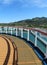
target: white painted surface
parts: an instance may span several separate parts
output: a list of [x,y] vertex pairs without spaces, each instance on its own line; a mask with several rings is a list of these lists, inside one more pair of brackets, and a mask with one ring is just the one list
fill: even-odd
[[7,26],[6,28],[6,35],[7,33]]
[[27,41],[29,41],[29,28],[27,31]]
[[47,59],[47,44],[46,46],[46,55],[45,53]]
[[21,28],[21,38],[23,38],[23,28]]
[[12,34],[12,27],[11,29],[11,36]]
[[37,30],[35,33],[35,46],[37,46]]
[[16,27],[16,36],[18,36],[18,31]]

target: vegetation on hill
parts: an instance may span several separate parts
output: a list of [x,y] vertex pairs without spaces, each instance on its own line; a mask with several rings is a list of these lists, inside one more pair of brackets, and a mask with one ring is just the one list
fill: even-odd
[[6,24],[8,23],[2,24],[0,24],[0,26],[18,26],[31,27],[36,27],[47,28],[47,18],[45,17],[40,17],[42,18],[38,17],[35,17],[37,18],[28,19],[15,22],[11,23]]

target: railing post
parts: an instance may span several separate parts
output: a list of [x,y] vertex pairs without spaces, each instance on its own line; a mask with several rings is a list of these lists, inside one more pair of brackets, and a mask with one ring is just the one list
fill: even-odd
[[2,32],[2,26],[1,28],[1,34]]
[[29,41],[29,28],[27,31],[27,41]]
[[37,31],[35,31],[35,46],[37,46]]
[[11,36],[12,34],[12,26],[11,28]]
[[47,44],[46,47],[46,51],[45,58],[47,58]]
[[7,26],[6,28],[6,35],[7,33]]
[[0,27],[0,33],[2,33],[2,27]]
[[23,28],[21,28],[21,38],[23,38]]
[[1,32],[1,26],[0,28],[0,34]]
[[16,36],[18,36],[18,31],[16,27]]

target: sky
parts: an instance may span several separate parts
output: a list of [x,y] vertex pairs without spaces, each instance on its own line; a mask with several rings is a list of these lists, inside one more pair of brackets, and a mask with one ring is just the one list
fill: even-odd
[[0,23],[6,23],[13,22],[26,19],[31,19],[35,17],[47,17],[47,0],[0,0]]

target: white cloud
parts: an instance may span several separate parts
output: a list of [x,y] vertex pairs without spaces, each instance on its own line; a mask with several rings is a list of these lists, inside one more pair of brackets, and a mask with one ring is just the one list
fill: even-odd
[[3,0],[3,3],[6,4],[11,2],[11,0]]
[[31,7],[34,6],[39,7],[43,7],[41,8],[46,7],[47,7],[47,1],[45,0],[15,0],[20,2],[24,5],[23,6],[27,7],[25,6],[29,7],[27,6]]
[[28,5],[32,6],[41,7],[42,8],[47,7],[47,1],[45,0],[31,0],[26,2],[28,2]]
[[35,6],[38,7],[47,7],[47,1],[45,0],[0,0],[1,3],[6,4],[10,4],[14,2],[18,2],[22,5],[20,6],[29,7]]
[[3,0],[3,4],[9,4],[14,0]]
[[33,0],[34,5],[38,7],[47,7],[47,1],[45,0]]
[[[41,8],[46,7],[47,7],[47,1],[45,0],[24,0],[24,2],[24,3],[30,7],[32,6],[43,7]],[[23,0],[22,0],[22,1],[23,1]]]
[[5,4],[7,4],[14,3],[12,2],[16,0],[0,0],[0,3]]

